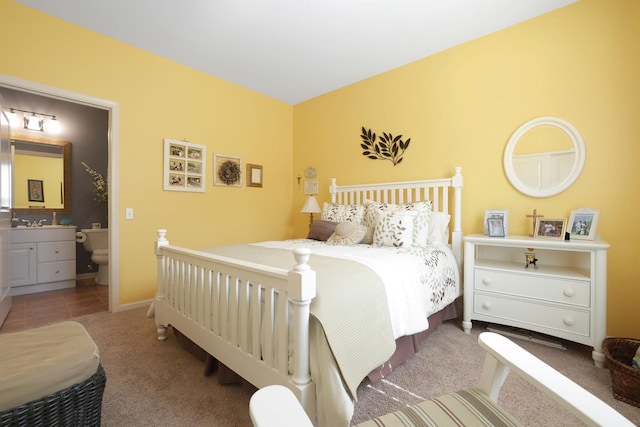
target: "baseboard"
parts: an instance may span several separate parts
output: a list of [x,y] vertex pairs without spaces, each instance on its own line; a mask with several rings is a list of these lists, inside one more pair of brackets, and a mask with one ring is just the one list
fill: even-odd
[[119,305],[118,310],[118,311],[122,311],[134,309],[142,307],[149,307],[154,300],[155,299],[148,299],[150,300],[145,300],[132,303],[124,304]]
[[86,273],[76,274],[76,280],[80,280],[94,278],[98,275],[97,274],[96,272],[92,272],[90,273]]

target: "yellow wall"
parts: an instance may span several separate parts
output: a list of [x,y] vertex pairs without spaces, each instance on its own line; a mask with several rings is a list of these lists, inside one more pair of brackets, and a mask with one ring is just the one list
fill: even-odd
[[[636,258],[640,256],[640,230],[631,220],[640,206],[636,188],[640,183],[640,145],[637,140],[640,130],[640,55],[637,42],[640,38],[640,2],[633,0],[582,0],[572,5],[295,106],[294,111],[294,173],[302,173],[308,165],[316,166],[320,180],[320,201],[325,200],[330,178],[337,177],[343,184],[439,177],[452,173],[454,166],[462,166],[465,179],[463,225],[464,234],[481,232],[484,209],[509,209],[511,234],[527,234],[531,223],[525,216],[535,208],[547,217],[569,217],[571,210],[588,205],[601,211],[598,231],[611,245],[608,262],[608,334],[637,337],[640,320]],[[584,138],[587,152],[585,168],[576,184],[556,197],[537,199],[522,195],[508,183],[502,165],[502,155],[509,137],[522,124],[532,118],[547,115],[561,117],[576,126]],[[412,141],[402,163],[394,167],[390,161],[370,160],[361,154],[359,129],[363,126],[379,133],[401,134]],[[303,236],[307,226],[306,217],[296,216],[296,233]],[[304,198],[301,190],[294,194],[294,207],[302,206]]]
[[[628,220],[639,208],[635,188],[640,182],[640,145],[636,140],[640,132],[640,55],[636,41],[640,39],[640,3],[635,0],[583,0],[559,10],[292,107],[43,14],[9,0],[0,0],[2,16],[10,16],[0,28],[1,40],[21,40],[17,43],[4,43],[0,73],[116,102],[120,104],[119,206],[136,208],[133,222],[120,218],[120,303],[130,303],[153,296],[156,264],[150,249],[157,228],[167,227],[170,241],[195,247],[206,245],[306,235],[308,216],[299,213],[305,197],[294,181],[311,164],[318,169],[322,202],[332,176],[345,183],[441,177],[452,172],[454,166],[462,166],[465,177],[463,227],[465,233],[480,232],[485,208],[510,209],[510,233],[528,233],[527,214],[534,208],[548,217],[568,217],[571,210],[587,205],[602,211],[598,230],[609,243],[608,334],[637,337],[638,315],[634,264],[640,231]],[[546,199],[535,199],[520,194],[506,181],[501,156],[511,133],[526,120],[543,115],[559,116],[575,125],[584,136],[587,152],[585,168],[577,183],[560,195]],[[162,192],[162,139],[168,137],[207,145],[209,159],[214,152],[242,156],[244,161],[264,165],[265,186],[261,189],[208,187],[205,194]],[[402,135],[413,140],[403,162],[394,168],[389,161],[369,160],[360,154],[360,127]],[[31,52],[22,47],[42,43],[58,47]],[[211,159],[206,180],[212,181]]]
[[[171,243],[199,247],[248,241],[286,238],[292,234],[292,106],[283,103],[76,26],[8,0],[0,0],[0,10],[4,19],[0,31],[2,46],[1,74],[75,92],[118,103],[120,108],[119,155],[115,160],[119,166],[120,246],[120,304],[126,304],[154,297],[156,272],[153,245],[156,228],[168,228]],[[184,139],[207,146],[207,193],[163,192],[163,138]],[[264,168],[264,188],[225,188],[213,185],[213,152],[242,157],[244,163],[261,164]],[[124,221],[124,207],[134,207],[135,220]],[[24,46],[42,46],[35,51]]]
[[[31,206],[54,208],[62,208],[61,196],[64,177],[64,164],[61,158],[26,155],[16,153],[14,157],[14,206],[25,208]],[[39,180],[43,181],[43,190],[44,202],[39,202],[29,201],[29,189],[28,180]]]

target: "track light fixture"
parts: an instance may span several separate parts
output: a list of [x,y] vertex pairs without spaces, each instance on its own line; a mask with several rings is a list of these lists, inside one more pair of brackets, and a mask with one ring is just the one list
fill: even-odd
[[[24,113],[23,118],[23,128],[26,129],[44,132],[46,126],[46,130],[51,133],[58,133],[60,130],[60,124],[55,115],[26,110],[10,107],[9,112],[10,124],[13,126],[19,126],[19,121],[16,112]],[[46,117],[49,117],[50,119],[45,122]]]

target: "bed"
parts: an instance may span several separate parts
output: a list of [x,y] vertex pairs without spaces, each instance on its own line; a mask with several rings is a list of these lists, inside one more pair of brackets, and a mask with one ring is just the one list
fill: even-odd
[[[461,294],[460,271],[462,256],[462,170],[457,166],[448,178],[380,184],[339,185],[334,178],[330,186],[331,203],[325,203],[321,219],[310,229],[309,238],[323,226],[336,226],[325,240],[303,239],[206,248],[197,250],[169,245],[167,230],[159,230],[155,246],[157,259],[158,290],[149,314],[154,314],[160,341],[165,339],[170,325],[206,352],[257,388],[278,384],[291,389],[310,417],[320,426],[348,426],[353,413],[357,387],[366,376],[384,376],[396,365],[412,355],[405,347],[413,347],[442,320],[455,316],[456,303]],[[427,283],[435,283],[433,290]]]

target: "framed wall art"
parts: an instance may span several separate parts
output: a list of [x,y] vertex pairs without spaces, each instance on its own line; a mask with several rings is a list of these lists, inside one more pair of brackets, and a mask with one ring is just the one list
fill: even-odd
[[251,164],[247,164],[247,172],[246,185],[249,187],[262,187],[263,179],[263,167],[260,165]]
[[214,159],[214,185],[232,187],[242,187],[242,161],[240,157],[221,154],[214,154],[213,161]]
[[539,217],[536,221],[535,231],[534,238],[545,239],[560,240],[564,240],[566,226],[567,222],[567,218],[549,218]]
[[318,179],[316,178],[314,179],[305,179],[304,182],[304,194],[309,195],[314,195],[318,194]]
[[491,218],[498,218],[502,219],[502,228],[504,232],[503,236],[508,236],[508,231],[509,215],[508,210],[500,209],[495,209],[491,210],[485,210],[483,225],[483,235],[490,235],[489,225],[488,220]]
[[164,162],[163,189],[173,191],[205,192],[206,188],[206,146],[183,141],[168,139],[164,139]]
[[571,240],[575,239],[580,240],[595,240],[597,225],[599,217],[599,211],[588,208],[580,208],[580,209],[572,211],[570,217],[568,225],[568,230]]
[[43,180],[38,180],[28,179],[28,200],[35,202],[44,202]]

